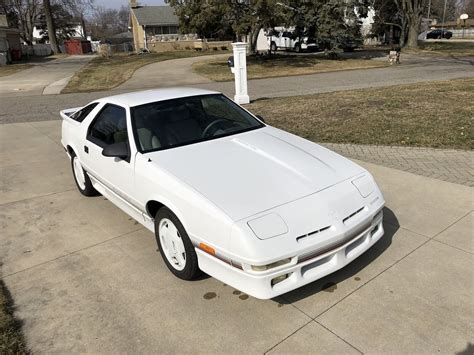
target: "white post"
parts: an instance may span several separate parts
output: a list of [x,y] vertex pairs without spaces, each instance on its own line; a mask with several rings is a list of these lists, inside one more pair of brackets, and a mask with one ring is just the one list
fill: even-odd
[[235,43],[232,43],[234,56],[234,60],[235,92],[234,101],[239,104],[246,104],[250,103],[247,87],[247,73],[246,52],[247,44],[244,42],[239,42]]

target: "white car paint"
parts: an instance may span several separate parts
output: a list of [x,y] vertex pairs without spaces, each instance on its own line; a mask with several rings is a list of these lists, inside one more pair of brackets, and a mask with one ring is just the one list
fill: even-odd
[[[74,151],[98,191],[150,230],[154,231],[153,217],[147,212],[148,201],[157,201],[171,209],[181,221],[196,249],[199,266],[206,273],[254,297],[267,299],[295,289],[342,268],[371,247],[383,235],[382,216],[384,198],[369,172],[347,159],[307,140],[267,125],[259,129],[193,144],[143,154],[137,151],[133,134],[129,134],[131,154],[130,162],[103,156],[101,148],[86,141],[87,129],[94,117],[107,102],[126,108],[128,132],[132,132],[129,108],[142,104],[175,98],[216,93],[199,89],[178,88],[145,91],[102,98],[81,124],[68,116],[77,109],[60,111],[63,119],[62,143],[65,148]],[[211,255],[199,247],[201,242],[215,249],[216,255]],[[87,142],[89,154],[83,152]],[[263,270],[274,263],[273,267]]]

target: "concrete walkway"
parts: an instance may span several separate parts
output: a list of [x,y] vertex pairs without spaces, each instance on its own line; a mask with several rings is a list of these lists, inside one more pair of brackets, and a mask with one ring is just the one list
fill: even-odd
[[160,62],[147,65],[137,70],[128,81],[114,89],[120,91],[139,90],[143,88],[171,86],[185,86],[204,83],[212,83],[212,81],[195,73],[191,68],[194,63],[217,59],[221,59],[225,62],[230,55],[230,53],[197,57],[184,58]]
[[60,126],[58,121],[0,125],[0,222],[3,230],[0,236],[0,259],[2,263],[2,277],[15,302],[15,314],[22,322],[28,345],[34,353],[150,353],[154,352],[249,353],[449,353],[472,353],[472,331],[474,282],[472,188],[449,183],[367,163],[362,164],[374,174],[385,196],[385,236],[370,250],[345,268],[305,287],[273,300],[261,301],[247,296],[212,278],[186,282],[177,279],[168,271],[157,252],[154,236],[102,197],[87,198],[79,194],[74,185],[69,162],[59,142]]
[[63,58],[55,59],[50,61],[39,63],[32,63],[33,67],[5,77],[0,77],[0,97],[7,98],[31,95],[44,95],[59,94],[66,85],[75,72],[90,61],[95,56],[91,55],[74,55]]

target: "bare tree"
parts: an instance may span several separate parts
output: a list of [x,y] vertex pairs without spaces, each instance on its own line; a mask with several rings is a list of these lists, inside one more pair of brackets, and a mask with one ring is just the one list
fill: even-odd
[[15,13],[18,20],[19,28],[21,32],[20,34],[25,43],[31,45],[33,42],[33,30],[36,20],[40,17],[41,4],[40,0],[7,0],[5,6],[7,7]]
[[56,30],[52,15],[51,8],[50,0],[43,0],[43,9],[48,31],[48,35],[51,46],[52,51],[56,54],[60,52],[57,39]]
[[60,0],[63,5],[80,21],[82,29],[82,37],[85,38],[87,37],[85,14],[87,11],[93,9],[94,4],[92,0]]
[[418,37],[420,29],[421,22],[423,9],[425,8],[426,0],[395,0],[397,6],[403,13],[407,21],[408,35],[407,46],[410,48],[414,48],[418,47]]

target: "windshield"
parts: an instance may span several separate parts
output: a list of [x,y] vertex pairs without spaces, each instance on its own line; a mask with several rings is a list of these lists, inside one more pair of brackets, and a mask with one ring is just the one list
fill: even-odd
[[182,98],[155,102],[131,108],[132,127],[138,151],[144,153],[152,151],[167,149],[213,139],[243,132],[265,126],[232,101],[221,94],[186,97]]

